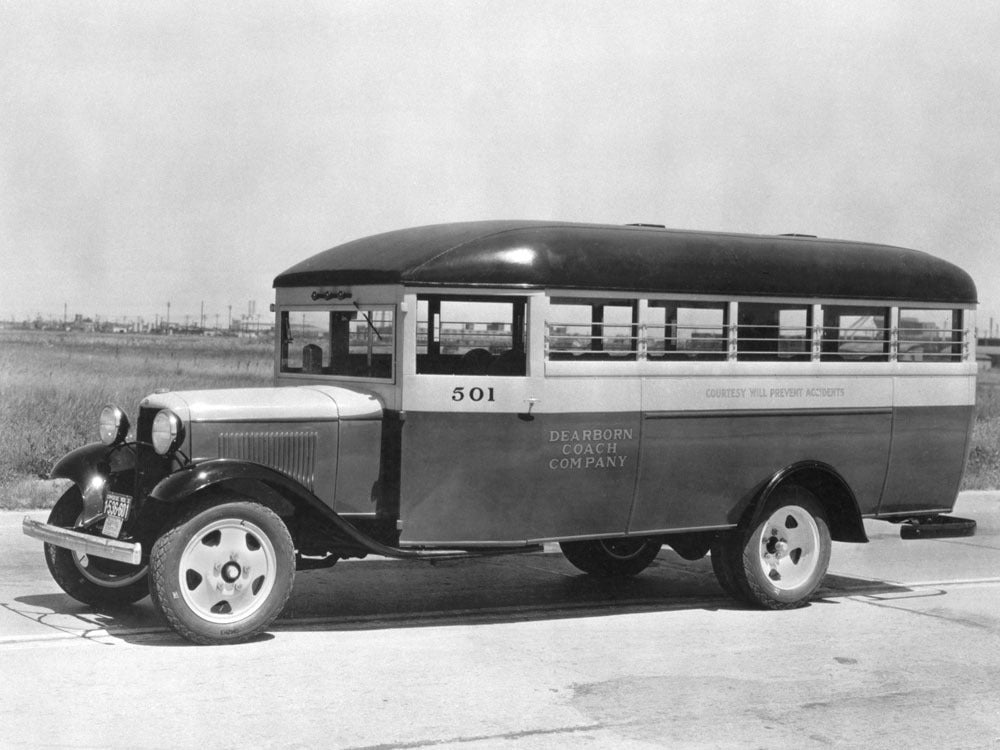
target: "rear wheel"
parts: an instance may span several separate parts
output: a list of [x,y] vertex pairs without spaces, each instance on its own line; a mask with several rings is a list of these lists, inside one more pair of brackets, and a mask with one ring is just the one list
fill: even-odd
[[154,543],[150,558],[151,571],[150,588],[154,604],[175,631],[190,641],[201,644],[232,643],[246,641],[266,629],[280,614],[291,591],[295,570],[293,542],[285,524],[274,512],[255,502],[237,501],[221,503],[208,502],[194,508],[171,527]]
[[[108,607],[128,605],[143,599],[149,592],[147,583],[148,569],[146,565],[132,565],[89,555],[85,553],[59,547],[46,543],[44,547],[47,566],[54,580],[68,595],[81,602],[96,607]],[[74,485],[63,494],[50,512],[48,524],[66,528],[74,528],[79,521],[83,511],[82,497],[79,488]]]
[[646,537],[623,538],[560,542],[560,547],[567,560],[580,570],[589,574],[600,576],[631,576],[640,573],[655,559],[661,548],[661,542]]
[[771,609],[786,609],[804,606],[820,585],[826,573],[831,552],[831,537],[823,508],[813,494],[797,485],[777,489],[768,502],[753,528],[720,535],[712,546],[713,568],[721,586],[729,593],[753,605]]

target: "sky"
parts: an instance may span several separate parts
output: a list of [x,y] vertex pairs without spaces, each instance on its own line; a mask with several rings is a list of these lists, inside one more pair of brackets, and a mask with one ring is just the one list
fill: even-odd
[[103,319],[165,317],[216,320],[268,310],[275,275],[312,254],[357,237],[409,226],[476,219],[543,219],[605,223],[654,222],[674,228],[763,233],[798,232],[918,248],[952,261],[971,273],[980,291],[979,328],[1000,327],[1000,124],[1000,6],[991,1],[630,2],[626,0],[463,2],[61,2],[0,0],[0,319],[82,314]]

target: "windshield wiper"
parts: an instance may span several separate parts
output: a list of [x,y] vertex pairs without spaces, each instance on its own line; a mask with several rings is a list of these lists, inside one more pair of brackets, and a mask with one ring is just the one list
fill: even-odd
[[361,314],[364,318],[369,328],[375,335],[379,341],[382,341],[382,337],[377,329],[373,324],[371,319],[369,315],[366,311],[362,310],[357,301],[353,301],[353,304],[356,308]]

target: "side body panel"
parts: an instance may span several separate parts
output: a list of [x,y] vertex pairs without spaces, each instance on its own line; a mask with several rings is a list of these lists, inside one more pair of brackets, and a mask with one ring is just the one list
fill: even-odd
[[908,515],[914,512],[951,511],[958,491],[970,447],[972,423],[974,419],[976,392],[976,376],[973,365],[962,375],[949,374],[943,369],[935,373],[923,374],[921,364],[899,364],[900,374],[895,379],[895,387],[893,440],[887,478],[881,504],[878,510],[880,516]]
[[969,429],[974,416],[974,405],[900,407],[894,411],[892,451],[885,488],[878,511],[878,516],[911,515],[926,512],[948,512],[952,510],[959,488],[969,447]]
[[410,412],[404,424],[401,484],[402,541],[418,544],[444,541],[477,543],[519,541],[578,536],[621,535],[626,531],[635,481],[639,441],[639,415],[634,412],[591,414],[536,415],[529,419],[517,414],[459,414]]
[[[777,472],[799,462],[822,462],[842,475],[864,516],[945,511],[953,506],[962,472],[972,405],[967,402],[975,379],[966,382],[955,369],[911,376],[900,386],[898,378],[845,367],[831,374],[830,367],[813,363],[778,371],[759,365],[741,365],[738,376],[724,364],[696,376],[626,377],[476,378],[416,376],[410,407],[437,405],[438,410],[408,409],[403,422],[400,519],[404,544],[511,542],[721,528],[735,525],[756,494]],[[494,402],[451,401],[454,388],[468,394],[470,386],[495,395]],[[933,389],[941,406],[912,406],[916,389]]]
[[856,497],[863,514],[876,509],[888,457],[892,416],[890,410],[866,412],[735,412],[714,414],[680,413],[648,416],[643,425],[642,469],[628,532],[637,533],[667,529],[691,529],[718,528],[736,524],[759,490],[782,468],[804,461],[818,461],[838,469]]
[[736,363],[717,367],[679,377],[648,378],[644,384],[643,448],[635,506],[629,529],[633,533],[671,528],[680,529],[718,528],[736,524],[758,491],[781,469],[802,461],[817,461],[835,468],[852,490],[863,514],[876,511],[885,476],[892,431],[892,379],[866,375],[863,369],[850,377],[839,364],[832,373],[828,364],[808,363]]

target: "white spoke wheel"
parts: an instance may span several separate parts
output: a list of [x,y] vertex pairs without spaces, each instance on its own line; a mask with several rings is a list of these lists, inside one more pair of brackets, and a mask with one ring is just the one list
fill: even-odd
[[771,497],[752,528],[719,536],[712,548],[712,563],[720,584],[729,593],[753,605],[771,609],[783,609],[804,606],[819,587],[827,571],[831,550],[831,539],[825,512],[816,498],[806,489],[796,486],[780,487]]
[[248,501],[197,506],[158,539],[151,554],[151,590],[154,602],[174,630],[191,641],[203,644],[238,642],[248,640],[266,629],[280,613],[291,591],[294,574],[294,547],[287,528],[280,517],[265,507]]
[[757,561],[760,567],[759,573],[768,579],[779,590],[793,590],[801,586],[814,576],[821,539],[818,523],[810,512],[798,505],[788,505],[776,509],[759,528],[757,536]]
[[192,538],[182,552],[180,560],[181,594],[186,604],[200,617],[210,622],[222,624],[236,622],[251,615],[265,604],[274,585],[277,566],[274,546],[264,532],[252,522],[236,519],[223,519],[203,528],[196,537]]
[[660,541],[645,537],[623,537],[621,538],[561,542],[560,547],[567,560],[581,571],[596,576],[630,576],[638,574],[651,564],[658,554],[662,545]]
[[[126,605],[140,600],[148,594],[148,567],[144,565],[133,565],[97,557],[45,543],[46,563],[54,579],[67,594],[81,602],[97,607],[110,607]],[[81,519],[83,508],[82,498],[78,487],[73,486],[62,495],[53,508],[48,518],[48,524],[72,529]]]

